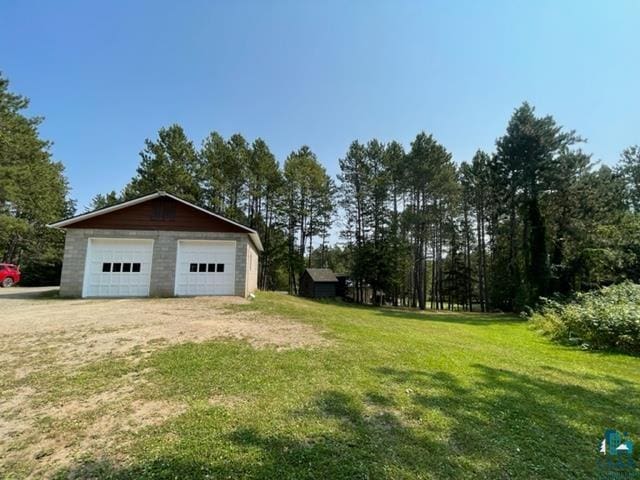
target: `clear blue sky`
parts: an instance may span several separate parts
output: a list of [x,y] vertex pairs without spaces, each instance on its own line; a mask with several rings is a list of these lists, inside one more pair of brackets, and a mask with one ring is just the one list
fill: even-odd
[[492,150],[514,108],[526,100],[590,140],[585,148],[606,163],[614,163],[623,147],[640,142],[640,1],[510,1],[235,1],[56,1],[6,0],[0,4],[0,70],[12,81],[12,90],[32,98],[31,113],[47,117],[40,132],[54,143],[53,156],[64,163],[80,211],[95,193],[121,189],[134,173],[145,138],[154,136],[160,127],[178,122],[197,144],[213,129],[227,136],[238,131],[250,140],[263,137],[281,162],[291,150],[308,143],[332,175],[338,172],[338,160],[353,139],[396,139],[407,145],[421,129],[431,133],[452,152],[456,161],[469,160],[477,148]]

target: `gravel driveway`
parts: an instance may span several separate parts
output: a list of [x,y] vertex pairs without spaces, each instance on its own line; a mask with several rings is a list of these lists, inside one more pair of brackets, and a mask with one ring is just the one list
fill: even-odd
[[34,287],[27,287],[15,286],[17,287],[5,288],[0,288],[0,300],[5,299],[33,299],[48,295],[53,295],[57,293],[60,288],[56,286]]
[[122,355],[135,348],[150,351],[162,345],[226,337],[245,340],[257,347],[269,345],[278,348],[292,348],[321,344],[323,340],[314,329],[307,325],[270,317],[252,311],[234,312],[230,310],[231,305],[245,304],[249,301],[238,297],[206,297],[150,299],[69,299],[50,298],[56,291],[46,286],[41,289],[1,289],[0,309],[11,314],[0,315],[0,360],[6,366],[15,363],[24,365],[25,353],[33,353],[42,348],[57,350],[57,361],[62,364],[77,364],[89,362],[103,355]]
[[[53,469],[68,464],[72,458],[107,447],[118,438],[119,432],[138,429],[161,422],[183,411],[185,406],[163,401],[146,402],[136,397],[137,388],[145,381],[144,373],[115,379],[112,387],[75,398],[73,393],[63,391],[55,379],[60,375],[70,378],[99,361],[117,359],[134,364],[155,351],[178,343],[230,338],[243,340],[257,348],[270,347],[286,349],[326,344],[324,337],[311,326],[236,308],[249,301],[236,297],[211,297],[148,299],[58,299],[55,289],[0,289],[0,369],[0,478],[4,478],[3,463],[9,472],[23,469],[27,478],[40,478]],[[49,431],[42,431],[44,420]]]

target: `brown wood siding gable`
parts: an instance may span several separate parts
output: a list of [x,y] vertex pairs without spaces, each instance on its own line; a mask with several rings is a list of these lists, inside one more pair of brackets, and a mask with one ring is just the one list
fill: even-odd
[[108,213],[74,223],[65,228],[100,229],[145,230],[159,230],[248,233],[243,228],[210,215],[170,198],[160,197]]

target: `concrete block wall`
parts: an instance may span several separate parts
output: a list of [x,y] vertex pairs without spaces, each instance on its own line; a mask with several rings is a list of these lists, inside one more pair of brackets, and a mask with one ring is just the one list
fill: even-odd
[[83,235],[82,230],[67,230],[66,235],[60,286],[60,295],[66,297],[80,297],[82,294],[82,288],[84,275],[86,254],[87,250],[87,238]]
[[89,229],[67,229],[60,289],[60,295],[66,297],[81,297],[88,241],[91,238],[127,238],[154,239],[152,266],[150,285],[150,296],[156,296],[165,297],[174,295],[177,252],[178,240],[231,240],[236,242],[235,289],[235,295],[245,297],[250,293],[246,278],[247,257],[246,253],[250,241],[246,233],[212,232],[164,231],[129,230]]
[[258,264],[259,258],[258,251],[250,240],[247,244],[247,258],[248,268],[246,269],[246,273],[247,295],[257,290],[258,288]]

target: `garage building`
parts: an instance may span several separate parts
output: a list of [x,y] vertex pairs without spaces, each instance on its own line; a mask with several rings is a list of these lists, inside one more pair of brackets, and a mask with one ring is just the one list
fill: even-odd
[[159,192],[60,221],[50,226],[66,230],[65,250],[59,295],[67,297],[186,296],[207,295],[232,295],[245,297],[257,289],[258,257],[263,248],[257,231],[164,192]]

